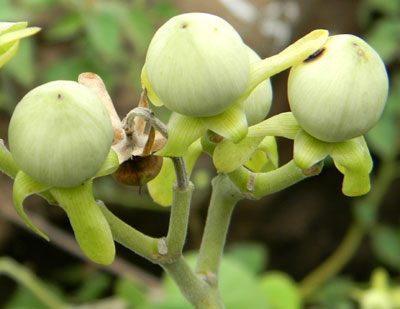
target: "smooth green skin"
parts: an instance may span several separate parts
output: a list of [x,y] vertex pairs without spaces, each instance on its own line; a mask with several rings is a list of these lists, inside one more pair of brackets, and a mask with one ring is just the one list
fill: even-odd
[[[271,83],[269,78],[258,85],[253,91],[250,95],[243,103],[246,116],[247,120],[249,126],[256,124],[265,119],[270,109],[273,95]],[[250,63],[253,63],[262,60],[257,53],[249,47],[247,47]]]
[[311,135],[323,141],[330,142],[339,142],[363,135],[374,126],[382,114],[388,93],[388,79],[386,70],[383,62],[375,50],[364,41],[356,36],[344,34],[330,37],[324,46],[325,50],[321,56],[309,62],[304,62],[291,69],[288,82],[288,96],[291,109],[296,119],[305,131]]
[[109,151],[113,138],[111,123],[107,111],[96,95],[87,88],[73,81],[54,81],[38,87],[29,92],[18,104],[12,116],[9,127],[9,142],[12,155],[18,166],[28,175],[42,183],[56,187],[74,187],[93,177],[101,167]]
[[207,117],[217,115],[224,111],[235,102],[244,91],[249,80],[250,68],[249,58],[246,46],[234,28],[224,20],[214,15],[202,13],[188,13],[173,17],[162,26],[155,34],[148,49],[145,66],[146,74],[148,81],[155,93],[165,105],[170,110],[192,117]]

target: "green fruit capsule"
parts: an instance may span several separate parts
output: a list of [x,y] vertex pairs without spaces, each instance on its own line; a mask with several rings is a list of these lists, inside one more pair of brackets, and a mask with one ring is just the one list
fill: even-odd
[[144,74],[150,86],[158,98],[171,110],[184,115],[194,117],[208,117],[222,113],[238,99],[245,89],[249,80],[250,66],[248,51],[240,36],[231,25],[224,20],[214,15],[202,13],[189,13],[176,16],[165,23],[155,34],[149,46],[146,58]]
[[95,94],[87,88],[73,81],[54,81],[38,87],[29,92],[18,104],[11,118],[8,135],[11,153],[18,166],[27,174],[39,182],[55,187],[73,187],[81,184],[95,175],[101,167],[109,152],[113,137],[113,133],[110,118],[104,106]]
[[[249,96],[243,103],[246,116],[247,120],[249,126],[256,124],[263,120],[267,115],[270,109],[273,95],[271,83],[269,78],[258,85]],[[249,47],[247,47],[250,63],[253,63],[262,60],[257,53]]]
[[288,83],[288,96],[291,109],[296,119],[304,130],[316,138],[328,142],[338,142],[348,140],[363,135],[374,126],[380,117],[387,99],[388,91],[388,78],[384,63],[375,50],[363,40],[353,35],[344,34],[330,37],[323,47],[300,64],[293,67],[290,72]]

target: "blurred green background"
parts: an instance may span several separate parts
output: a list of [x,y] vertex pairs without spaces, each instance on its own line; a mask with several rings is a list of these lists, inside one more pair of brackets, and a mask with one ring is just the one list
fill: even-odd
[[[366,227],[355,248],[355,255],[338,275],[306,296],[302,302],[304,308],[358,308],[361,292],[371,287],[370,276],[376,268],[375,277],[390,277],[393,290],[400,284],[400,187],[399,174],[400,56],[400,2],[396,0],[284,0],[278,1],[180,0],[0,0],[0,21],[28,21],[30,26],[40,26],[42,30],[38,35],[22,41],[16,56],[0,70],[0,137],[6,140],[9,118],[15,106],[25,93],[37,85],[56,79],[75,80],[81,72],[95,72],[102,77],[121,118],[138,103],[141,91],[140,73],[151,37],[158,27],[171,17],[179,13],[200,11],[219,15],[232,24],[242,36],[244,41],[264,58],[274,54],[313,29],[321,28],[330,30],[331,34],[352,33],[365,39],[379,52],[386,64],[390,78],[390,96],[381,122],[366,136],[374,158],[373,187],[379,189],[364,198],[348,198],[341,194],[342,176],[327,162],[321,175],[259,201],[242,201],[235,210],[227,241],[228,258],[223,269],[221,282],[236,283],[222,289],[228,308],[264,308],[266,302],[282,309],[300,308],[300,294],[294,282],[302,280],[338,247],[352,222],[362,222]],[[80,304],[98,301],[107,308],[189,308],[168,280],[160,281],[161,269],[118,246],[119,260],[107,269],[102,269],[78,256],[71,241],[69,223],[60,209],[46,205],[39,197],[28,199],[26,208],[39,215],[43,229],[56,229],[48,233],[53,241],[46,243],[23,228],[23,224],[13,214],[10,189],[13,182],[5,176],[0,174],[0,256],[9,256],[44,280],[55,293],[70,303]],[[129,188],[115,183],[111,177],[96,181],[96,197],[103,200],[113,212],[138,229],[153,236],[165,236],[168,224],[168,210],[155,205],[148,196],[145,188]],[[186,250],[196,250],[200,243],[210,189],[208,183],[215,172],[209,158],[204,154],[197,164],[193,178],[197,188],[194,198]],[[0,308],[47,308],[26,289],[8,277],[0,276]],[[289,110],[286,94],[287,71],[272,78],[274,99],[270,115]],[[278,138],[281,165],[292,158],[292,142]],[[168,112],[157,108],[156,113],[164,121],[168,120]],[[256,296],[252,294],[256,285],[262,291]]]

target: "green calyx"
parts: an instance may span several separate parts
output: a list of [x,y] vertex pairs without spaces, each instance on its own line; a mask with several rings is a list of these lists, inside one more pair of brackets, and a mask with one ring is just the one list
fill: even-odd
[[238,99],[245,89],[249,79],[250,65],[248,52],[246,47],[239,35],[232,26],[222,19],[214,15],[202,13],[189,13],[173,17],[157,31],[152,40],[148,49],[145,65],[145,77],[157,97],[170,109],[181,114],[194,117],[205,117],[217,115],[224,111]]
[[368,193],[370,189],[370,180],[369,176],[373,166],[373,162],[363,136],[342,142],[330,143],[318,140],[307,133],[303,130],[300,130],[294,140],[294,161],[301,169],[306,169],[325,159],[328,155],[331,156],[336,167],[344,176],[342,187],[343,194],[350,196],[359,196]]
[[67,214],[71,225],[74,231],[75,237],[80,247],[87,257],[98,264],[108,265],[113,262],[115,255],[115,247],[112,234],[109,226],[103,214],[93,197],[92,190],[92,181],[90,180],[81,185],[73,188],[54,188],[50,190],[51,193],[60,204]]
[[[20,170],[16,173],[13,188],[13,198],[14,206],[18,214],[25,223],[36,233],[47,240],[50,239],[33,224],[23,210],[23,202],[30,194],[38,194],[45,198],[50,204],[59,205],[66,211],[79,246],[88,258],[97,263],[106,265],[112,263],[115,255],[115,250],[113,238],[108,224],[93,197],[91,179],[75,187],[67,188],[59,188],[44,184],[39,182]],[[107,175],[115,171],[118,167],[118,159],[116,154],[111,150],[96,177]]]
[[109,116],[104,106],[95,94],[87,88],[73,81],[54,81],[38,87],[29,92],[18,104],[11,118],[9,129],[9,141],[11,154],[19,167],[27,174],[41,183],[56,187],[74,187],[95,176],[102,166],[109,152],[113,137],[113,133]]
[[22,39],[33,35],[40,31],[40,28],[36,27],[31,27],[27,28],[27,22],[18,22],[14,23],[10,22],[0,22],[0,68],[13,57],[18,49],[21,38]]
[[[315,30],[294,43],[278,54],[262,60],[249,48],[244,45],[250,62],[250,76],[246,88],[236,100],[231,102],[230,106],[218,114],[205,117],[186,115],[179,111],[173,113],[168,124],[168,143],[156,155],[167,156],[181,156],[185,155],[189,146],[195,141],[200,138],[209,130],[235,143],[239,142],[247,136],[248,130],[248,124],[257,126],[258,122],[264,119],[270,108],[272,93],[270,86],[269,77],[303,61],[307,56],[320,48],[326,41],[329,33],[325,30]],[[164,104],[164,100],[157,91],[149,76],[148,61],[142,71],[142,84],[153,104],[158,106]],[[294,117],[295,131],[289,134],[294,137],[300,127]],[[164,85],[166,91],[173,86],[173,79],[169,79],[170,85]],[[154,68],[154,74],[163,75],[163,71]],[[168,67],[171,63],[167,61],[164,66]],[[194,76],[197,72],[191,72]],[[264,135],[252,135],[255,137]],[[287,134],[283,130],[282,134]]]
[[[320,140],[307,133],[304,129],[303,130],[291,112],[282,113],[267,119],[249,128],[247,139],[252,138],[279,136],[294,140],[294,163],[303,170],[307,170],[315,166],[329,155],[333,160],[336,167],[344,176],[342,188],[343,195],[351,196],[359,196],[368,193],[370,189],[370,181],[369,176],[372,170],[373,164],[367,144],[362,136],[342,142],[331,143]],[[249,168],[257,171],[257,168],[250,163]],[[224,164],[223,156],[220,155],[220,163]],[[255,152],[253,155],[255,160],[257,155]],[[273,162],[277,162],[277,157]],[[264,142],[259,145],[260,147]]]
[[328,142],[338,142],[347,140],[363,135],[374,126],[380,117],[387,99],[388,89],[388,79],[386,70],[383,62],[377,53],[364,40],[352,35],[338,35],[330,37],[323,47],[301,63],[291,68],[288,83],[288,96],[291,109],[295,117],[303,129],[320,140]]

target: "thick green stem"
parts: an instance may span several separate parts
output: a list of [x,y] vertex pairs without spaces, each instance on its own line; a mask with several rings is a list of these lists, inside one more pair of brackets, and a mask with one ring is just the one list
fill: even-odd
[[169,256],[173,259],[178,257],[182,254],[182,250],[186,239],[189,217],[189,214],[192,194],[194,189],[194,185],[190,182],[189,182],[186,188],[182,190],[176,185],[174,185],[174,189],[173,202],[171,208],[169,227],[168,234],[166,238],[166,243]]
[[218,291],[217,287],[210,286],[207,282],[200,280],[187,263],[182,256],[171,264],[162,264],[163,269],[168,273],[178,286],[181,292],[194,307],[200,309],[223,309],[224,307]]
[[213,189],[204,232],[201,244],[196,271],[200,274],[208,276],[218,276],[218,272],[230,221],[232,212],[236,203],[244,197],[239,191],[231,182],[226,174],[221,174],[213,179],[212,184]]
[[107,209],[105,205],[99,202],[98,204],[111,229],[114,240],[131,250],[137,254],[153,262],[156,257],[158,253],[157,248],[157,239],[148,236],[142,233],[124,222]]
[[66,309],[71,307],[65,304],[52,293],[50,293],[49,289],[42,283],[40,279],[36,277],[27,269],[23,266],[18,264],[10,258],[4,257],[0,259],[0,272],[8,275],[15,280],[22,284],[26,287],[44,304],[49,308],[58,309]]
[[281,167],[271,171],[263,173],[253,173],[244,167],[239,168],[232,173],[228,174],[231,180],[246,197],[252,199],[258,199],[266,195],[271,194],[284,189],[308,177],[316,175],[321,171],[323,165],[323,161],[306,170],[299,168],[293,160]]

